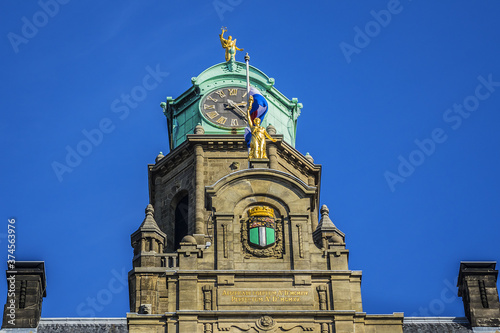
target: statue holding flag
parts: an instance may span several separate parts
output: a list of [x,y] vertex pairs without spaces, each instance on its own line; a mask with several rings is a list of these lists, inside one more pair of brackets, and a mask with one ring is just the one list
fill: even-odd
[[249,159],[267,159],[266,144],[266,138],[268,138],[275,143],[277,141],[271,137],[263,126],[259,125],[267,112],[268,106],[267,102],[257,89],[251,86],[249,96],[249,101],[247,111],[247,119],[249,127],[245,129],[245,139],[250,148],[249,155]]
[[223,36],[226,31],[227,33],[227,28],[222,27],[222,33],[220,34],[219,35],[222,46],[225,50],[225,59],[226,61],[235,60],[235,56],[236,50],[240,51],[244,50],[239,48],[236,46],[236,39],[232,40],[232,36],[227,37],[229,38],[225,40]]

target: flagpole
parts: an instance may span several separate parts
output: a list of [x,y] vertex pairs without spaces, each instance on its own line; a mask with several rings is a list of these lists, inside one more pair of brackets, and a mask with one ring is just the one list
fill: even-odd
[[[249,101],[250,93],[250,89],[249,70],[249,61],[250,57],[248,53],[249,52],[247,52],[244,58],[246,63],[246,70],[247,90],[247,114],[249,114],[249,105],[250,99]],[[248,168],[250,168],[250,158],[248,161]],[[247,150],[249,154],[250,152],[250,148],[248,146]],[[251,119],[248,119],[248,121],[251,121]],[[246,128],[245,132],[246,134],[246,130],[247,130]],[[250,123],[249,126],[251,125]]]
[[250,57],[248,53],[247,52],[244,58],[246,63],[246,71],[247,89],[247,106],[248,104],[250,88],[249,71],[249,61]]

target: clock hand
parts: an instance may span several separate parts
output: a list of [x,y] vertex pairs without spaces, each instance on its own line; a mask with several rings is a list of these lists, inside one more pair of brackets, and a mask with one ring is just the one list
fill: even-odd
[[229,99],[227,100],[229,104],[231,104],[232,107],[236,106],[234,105],[239,106],[246,106],[247,104],[248,103],[244,101],[239,103],[235,103],[235,102]]
[[241,109],[239,108],[239,104],[237,104],[231,100],[229,99],[227,99],[227,101],[233,108],[237,110],[244,116],[246,116],[245,112]]

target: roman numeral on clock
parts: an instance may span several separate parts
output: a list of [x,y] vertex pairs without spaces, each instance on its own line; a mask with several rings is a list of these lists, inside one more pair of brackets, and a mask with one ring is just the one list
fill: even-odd
[[230,96],[234,96],[237,95],[237,90],[235,87],[234,89],[228,88],[228,91]]
[[215,105],[210,105],[204,104],[204,109],[207,110],[215,110]]
[[221,90],[214,92],[219,95],[219,97],[223,98],[224,97],[226,96],[224,92]]
[[222,125],[224,125],[227,120],[227,118],[222,116],[216,121],[216,122]]
[[218,116],[220,114],[216,111],[212,111],[212,112],[207,113],[207,116],[211,119],[212,119]]
[[236,119],[231,119],[231,126],[238,126],[238,120]]

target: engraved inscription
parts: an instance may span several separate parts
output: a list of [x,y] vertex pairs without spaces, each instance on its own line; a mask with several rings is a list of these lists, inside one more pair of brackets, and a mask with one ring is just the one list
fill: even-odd
[[226,289],[220,290],[219,288],[219,300],[222,305],[243,305],[250,304],[273,305],[305,305],[312,304],[312,294],[310,290],[284,289]]

